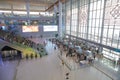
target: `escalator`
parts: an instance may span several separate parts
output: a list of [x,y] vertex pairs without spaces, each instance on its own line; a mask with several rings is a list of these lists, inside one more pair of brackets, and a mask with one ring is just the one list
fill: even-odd
[[39,54],[37,54],[38,52],[31,48],[30,47],[20,46],[13,43],[10,43],[1,39],[0,40],[0,51],[4,50],[3,51],[5,50],[3,49],[9,48],[17,50],[17,52],[20,52],[22,56],[22,58],[25,58],[26,55],[30,56],[32,53],[34,57],[35,55],[39,56]]
[[28,55],[34,55],[32,56],[36,55],[41,56],[45,56],[47,54],[45,48],[44,50],[44,46],[36,43],[28,39],[21,36],[8,31],[6,31],[0,30],[0,49],[4,47],[4,46],[8,46],[12,48],[16,49],[22,52],[22,57],[25,57],[26,55],[30,56]]
[[3,61],[10,60],[17,60],[15,59],[19,60],[17,59],[22,59],[22,55],[21,51],[15,49],[8,46],[6,46],[2,48],[0,54],[2,58]]

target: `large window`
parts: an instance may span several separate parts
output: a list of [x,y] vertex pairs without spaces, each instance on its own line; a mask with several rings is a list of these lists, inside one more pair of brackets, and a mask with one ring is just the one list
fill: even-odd
[[102,23],[103,13],[103,9],[104,5],[103,7],[104,3],[104,0],[91,0],[90,4],[89,17],[89,24],[88,37],[89,40],[94,41],[99,43],[100,41],[101,31]]
[[105,12],[104,27],[104,28],[103,32],[104,30],[103,35],[104,33],[103,38],[103,44],[116,48],[120,48],[120,43],[119,45],[120,41],[120,15],[119,17],[120,13],[120,7],[119,0],[108,0],[106,1]]
[[[71,35],[77,36],[83,39],[88,39],[90,41],[98,43],[109,46],[110,47],[120,49],[120,0],[67,0],[69,1],[66,4],[66,33],[69,34],[71,33]],[[117,51],[113,50],[113,51],[109,49],[103,48],[103,55],[110,58],[114,60],[118,59],[120,55]],[[72,1],[72,3],[70,2]]]
[[82,38],[86,38],[87,30],[87,23],[88,13],[87,15],[88,9],[88,0],[82,0],[81,2],[80,0],[79,11],[79,32],[78,30],[79,34],[78,32],[79,35],[78,36]]

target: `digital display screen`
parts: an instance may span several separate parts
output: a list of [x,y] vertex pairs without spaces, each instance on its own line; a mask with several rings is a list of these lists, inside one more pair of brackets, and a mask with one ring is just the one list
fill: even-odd
[[45,32],[58,31],[58,26],[56,25],[44,25],[43,28],[44,33]]
[[22,26],[22,32],[38,32],[39,31],[38,26]]

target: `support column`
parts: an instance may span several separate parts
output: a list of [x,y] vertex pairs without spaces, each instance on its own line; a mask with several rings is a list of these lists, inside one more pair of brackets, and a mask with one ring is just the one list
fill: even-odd
[[30,25],[30,18],[29,20],[30,16],[30,5],[29,0],[27,0],[26,3],[26,7],[27,15],[28,25]]
[[68,41],[71,41],[71,33],[72,21],[72,0],[70,0],[70,34],[69,38],[70,40]]
[[13,5],[11,3],[11,12],[12,16],[14,16],[13,9]]
[[62,37],[63,35],[62,28],[63,30],[62,21],[62,4],[60,0],[59,1],[59,36]]
[[[102,44],[103,37],[104,33],[103,35],[104,28],[104,24],[105,12],[106,0],[104,0],[104,4],[103,13],[102,22],[101,35],[100,40],[100,44]],[[103,47],[101,45],[99,48],[99,53],[101,53],[103,49]]]
[[77,21],[77,27],[76,30],[77,28],[76,32],[77,30],[76,41],[77,41],[79,30],[79,19],[80,7],[80,0],[77,0],[78,3],[77,6],[78,11],[77,16],[78,16]]
[[65,31],[66,33],[65,29],[66,31],[65,26],[65,20],[66,16],[64,15],[66,15],[65,10],[65,4],[63,4],[62,7],[62,27],[63,25],[62,30],[62,38],[65,37]]
[[89,16],[90,12],[89,14],[90,10],[90,1],[92,0],[89,0],[88,4],[88,8],[87,15],[88,13],[87,18],[87,25],[86,36],[86,40],[88,40],[89,30]]
[[54,5],[54,15],[55,19],[54,17],[54,23],[57,24],[58,22],[58,17],[57,12],[58,14],[58,9],[56,5]]
[[64,27],[65,31],[65,37],[66,35],[66,11],[67,13],[66,6],[66,1],[65,3],[65,29]]
[[58,11],[57,7],[58,6],[54,5],[54,13],[56,14]]

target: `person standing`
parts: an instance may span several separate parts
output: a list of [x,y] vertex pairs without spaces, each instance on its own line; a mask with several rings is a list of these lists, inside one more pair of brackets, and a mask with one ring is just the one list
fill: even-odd
[[60,54],[62,55],[62,50],[60,50]]
[[94,52],[93,55],[94,61],[96,57],[95,53]]
[[1,55],[1,51],[0,53],[0,65],[3,65],[2,56]]

